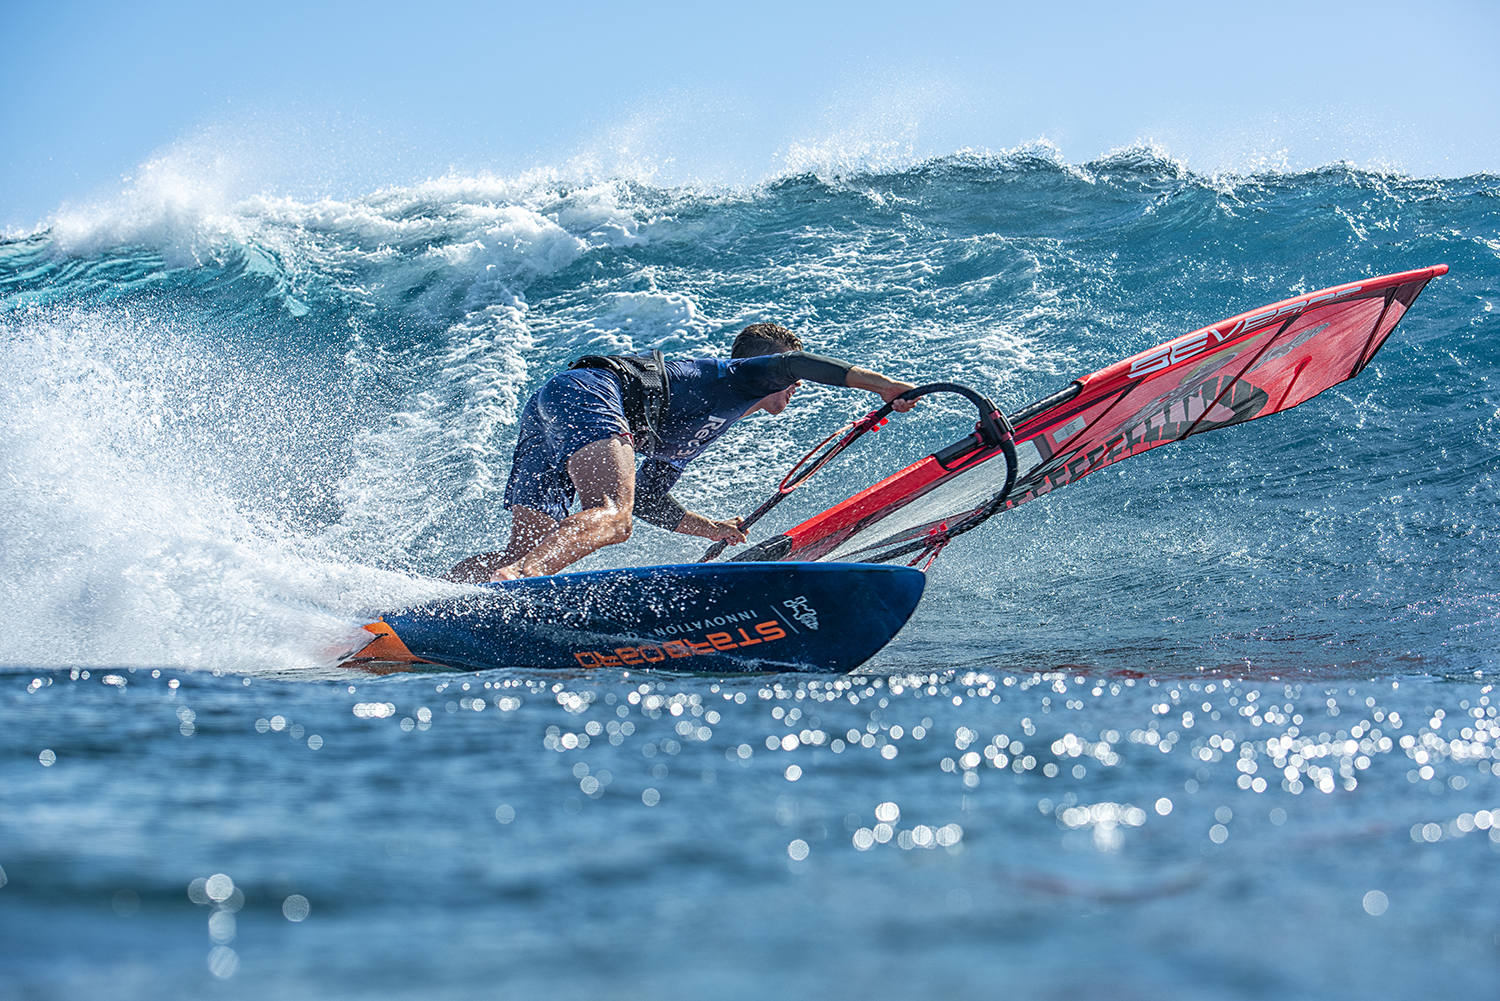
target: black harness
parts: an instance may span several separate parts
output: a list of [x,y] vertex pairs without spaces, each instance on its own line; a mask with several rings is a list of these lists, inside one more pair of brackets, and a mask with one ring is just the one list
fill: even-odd
[[657,451],[662,443],[658,429],[670,402],[670,390],[663,353],[658,350],[647,356],[586,356],[574,362],[569,369],[599,368],[609,371],[617,377],[621,387],[624,413],[633,435],[646,450]]

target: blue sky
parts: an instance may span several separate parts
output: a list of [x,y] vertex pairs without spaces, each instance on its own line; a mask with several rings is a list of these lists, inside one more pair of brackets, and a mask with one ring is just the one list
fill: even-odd
[[1000,151],[1045,138],[1075,163],[1148,139],[1200,171],[1309,167],[1340,160],[1444,177],[1500,170],[1500,4],[1476,0],[1439,2],[1073,3],[684,3],[292,3],[281,0],[241,5],[0,0],[0,229],[30,230],[63,204],[111,196],[154,159],[174,157],[237,191],[343,196],[450,172],[512,174],[537,168],[646,176],[664,183],[751,183],[774,173],[821,163],[897,162],[964,149]]

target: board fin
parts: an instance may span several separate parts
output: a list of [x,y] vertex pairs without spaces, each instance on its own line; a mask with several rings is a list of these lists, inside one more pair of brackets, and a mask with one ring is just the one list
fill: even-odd
[[407,670],[412,663],[432,663],[414,655],[389,624],[382,619],[362,626],[367,631],[374,634],[374,638],[357,652],[345,660],[345,664],[376,674],[396,673]]

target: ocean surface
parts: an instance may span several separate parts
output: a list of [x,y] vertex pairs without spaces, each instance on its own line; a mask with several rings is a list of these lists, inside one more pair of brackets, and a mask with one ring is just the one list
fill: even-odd
[[[1500,970],[1500,571],[1500,323],[1500,177],[1422,179],[1334,164],[1311,172],[1204,176],[1149,148],[1077,166],[1041,146],[1001,156],[958,154],[894,169],[794,173],[740,189],[665,187],[617,177],[449,177],[343,200],[230,199],[190,186],[137,183],[112,200],[60,208],[47,227],[0,243],[0,963],[7,998],[1351,998],[1495,995]],[[917,615],[858,675],[716,676],[517,670],[376,678],[336,666],[372,612],[459,591],[432,578],[460,558],[503,544],[508,517],[499,507],[520,406],[541,381],[582,353],[720,354],[748,322],[784,322],[816,349],[915,382],[962,381],[1014,410],[1126,355],[1247,309],[1329,285],[1442,262],[1452,270],[1432,283],[1366,372],[1297,409],[1143,455],[992,520],[938,558]],[[809,385],[783,416],[749,418],[690,468],[677,496],[717,517],[749,513],[795,458],[872,398]],[[964,414],[935,405],[896,421],[767,518],[760,539],[952,437]],[[586,567],[695,560],[703,546],[644,526]]]

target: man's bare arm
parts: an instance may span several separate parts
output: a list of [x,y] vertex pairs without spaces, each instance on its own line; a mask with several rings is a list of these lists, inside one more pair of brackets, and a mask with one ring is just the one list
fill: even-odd
[[873,371],[855,366],[846,375],[846,383],[848,387],[874,392],[887,403],[893,403],[893,409],[900,413],[910,411],[916,404],[916,400],[899,400],[895,399],[901,394],[916,387],[912,384],[891,379]]

